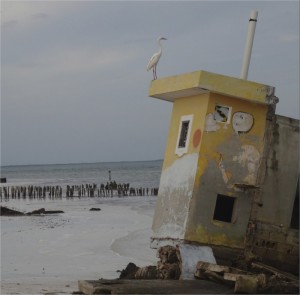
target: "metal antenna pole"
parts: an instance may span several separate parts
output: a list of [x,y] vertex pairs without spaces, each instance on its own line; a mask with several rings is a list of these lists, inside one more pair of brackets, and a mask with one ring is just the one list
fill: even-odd
[[249,23],[248,27],[248,31],[245,49],[244,54],[243,63],[240,78],[245,80],[247,79],[250,61],[253,44],[254,37],[257,19],[258,13],[258,11],[252,11],[250,15]]

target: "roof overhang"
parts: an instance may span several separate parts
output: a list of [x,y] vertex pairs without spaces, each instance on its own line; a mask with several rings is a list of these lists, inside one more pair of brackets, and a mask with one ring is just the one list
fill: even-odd
[[275,87],[270,86],[250,81],[203,71],[194,71],[196,72],[187,73],[179,75],[167,77],[151,81],[149,92],[149,96],[167,101],[174,102],[175,99],[194,96],[209,92],[251,101],[256,103],[271,104],[277,103],[278,99],[275,99]]

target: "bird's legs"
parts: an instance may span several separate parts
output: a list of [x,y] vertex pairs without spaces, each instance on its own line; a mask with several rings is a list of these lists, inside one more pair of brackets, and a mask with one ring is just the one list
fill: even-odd
[[153,77],[155,81],[157,79],[156,70],[156,64],[153,68]]

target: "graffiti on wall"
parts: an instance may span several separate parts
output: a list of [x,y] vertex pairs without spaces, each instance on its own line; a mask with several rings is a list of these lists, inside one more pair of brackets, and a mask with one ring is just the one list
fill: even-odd
[[233,114],[232,119],[232,125],[234,130],[236,134],[245,133],[249,132],[253,126],[254,120],[253,116],[251,114],[243,112],[237,112]]
[[[214,113],[207,114],[205,122],[205,132],[214,132],[218,131],[221,127],[219,123],[223,123],[224,124],[223,128],[226,129],[230,121],[231,108],[217,105]],[[249,132],[252,128],[254,124],[254,119],[252,115],[248,113],[244,112],[235,112],[232,117],[231,124],[234,130],[237,135]]]

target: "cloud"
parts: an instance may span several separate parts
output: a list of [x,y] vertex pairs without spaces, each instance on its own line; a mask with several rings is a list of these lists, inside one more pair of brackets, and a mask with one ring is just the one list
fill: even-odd
[[[139,158],[162,158],[172,104],[147,98],[148,89],[152,74],[145,69],[151,55],[158,50],[156,39],[162,34],[169,39],[164,43],[163,56],[158,67],[158,76],[162,77],[201,69],[222,74],[235,76],[239,74],[247,32],[249,12],[255,7],[248,0],[242,3],[227,1],[186,1],[175,2],[157,1],[153,2],[85,1],[4,1],[2,6],[3,14],[2,24],[7,28],[2,37],[2,112],[3,128],[2,139],[6,147],[3,154],[6,164],[13,163],[35,162],[36,142],[42,141],[45,136],[53,145],[43,147],[44,162],[51,162],[52,146],[63,145],[67,151],[61,154],[62,161],[92,161],[118,159],[126,160],[135,158],[130,154],[142,155]],[[278,108],[280,114],[298,118],[299,94],[299,43],[297,4],[291,1],[272,2],[261,1],[256,3],[255,9],[260,10],[249,74],[249,79],[275,86],[281,101]],[[19,134],[26,136],[28,146],[32,143],[32,155],[24,156],[22,152],[23,142]],[[72,154],[75,145],[81,156]],[[111,146],[117,147],[113,155]],[[76,138],[76,144],[69,138]]]
[[7,28],[14,27],[18,24],[18,21],[16,20],[9,20],[7,21],[3,21],[2,26],[3,28]]
[[36,15],[42,13],[43,8],[39,3],[29,2],[25,3],[27,2],[22,3],[17,1],[3,1],[1,5],[1,13],[2,21],[5,23],[13,21],[22,22],[23,24],[30,19],[32,15]]
[[26,1],[1,1],[1,22],[4,28],[15,26],[15,28],[18,23],[18,28],[22,30],[30,29],[34,26],[36,26],[36,20],[40,20],[47,19],[49,16],[58,17],[65,15],[65,13],[72,13],[73,8],[78,8],[71,5],[65,5],[68,3],[63,3],[64,1]]
[[44,19],[48,17],[49,15],[47,13],[39,12],[41,13],[36,13],[31,16],[33,20],[34,19]]
[[120,67],[121,64],[135,57],[135,53],[134,50],[125,50],[110,49],[90,48],[83,46],[76,48],[58,48],[54,50],[53,48],[49,51],[40,53],[40,55],[36,56],[31,59],[14,66],[16,69],[20,67],[27,70],[30,69],[42,68],[47,71],[52,71],[56,73],[65,74],[94,72],[101,69],[102,70],[116,66]]
[[279,36],[279,42],[288,43],[299,42],[299,35],[291,33],[289,34],[283,34]]

